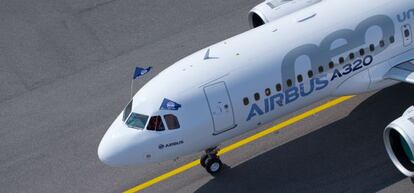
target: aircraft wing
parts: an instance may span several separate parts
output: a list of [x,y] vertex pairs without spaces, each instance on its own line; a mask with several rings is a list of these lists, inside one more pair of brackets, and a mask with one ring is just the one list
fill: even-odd
[[413,84],[414,84],[414,60],[406,62],[405,62],[396,66],[392,68],[386,73],[384,78],[389,79],[391,79],[408,83]]

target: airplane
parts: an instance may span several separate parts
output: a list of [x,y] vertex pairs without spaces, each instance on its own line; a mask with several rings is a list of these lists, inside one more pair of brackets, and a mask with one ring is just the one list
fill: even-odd
[[[268,0],[253,8],[248,15],[251,30],[210,46],[184,58],[165,69],[144,85],[136,94],[107,130],[98,147],[98,157],[104,163],[110,166],[138,166],[170,160],[182,156],[204,151],[199,163],[211,174],[216,175],[222,170],[223,164],[217,154],[222,143],[277,119],[284,115],[297,111],[316,102],[339,96],[355,95],[378,90],[403,82],[414,84],[414,45],[413,40],[414,10],[414,1],[410,0],[320,0]],[[411,107],[399,118],[386,127],[383,135],[386,149],[394,165],[404,174],[409,177],[414,177],[414,107]]]

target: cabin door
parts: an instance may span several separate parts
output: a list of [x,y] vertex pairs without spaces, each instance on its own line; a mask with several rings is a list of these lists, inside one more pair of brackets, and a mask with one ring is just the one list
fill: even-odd
[[232,105],[228,90],[225,82],[220,82],[204,87],[204,91],[210,110],[214,127],[213,135],[217,135],[224,132],[235,128],[234,114]]

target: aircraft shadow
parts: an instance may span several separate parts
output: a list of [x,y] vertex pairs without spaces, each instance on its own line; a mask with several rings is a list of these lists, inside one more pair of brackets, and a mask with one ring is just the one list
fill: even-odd
[[414,104],[414,85],[400,84],[381,91],[370,97],[359,105],[346,117],[298,139],[260,155],[233,168],[227,169],[196,191],[198,193],[227,192],[261,192],[327,192],[331,193],[340,192],[375,192],[383,189],[405,178],[394,167],[389,159],[383,144],[382,135],[385,126],[402,114],[406,108]]

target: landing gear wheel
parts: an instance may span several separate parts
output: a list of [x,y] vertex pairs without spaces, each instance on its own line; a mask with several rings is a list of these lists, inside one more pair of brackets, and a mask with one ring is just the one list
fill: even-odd
[[206,162],[208,158],[208,156],[209,155],[205,154],[200,158],[200,164],[204,169],[206,166]]
[[219,173],[222,169],[223,167],[223,165],[221,161],[218,157],[214,157],[212,158],[207,158],[206,163],[205,170],[206,168],[207,172],[211,174],[211,175],[215,175]]

